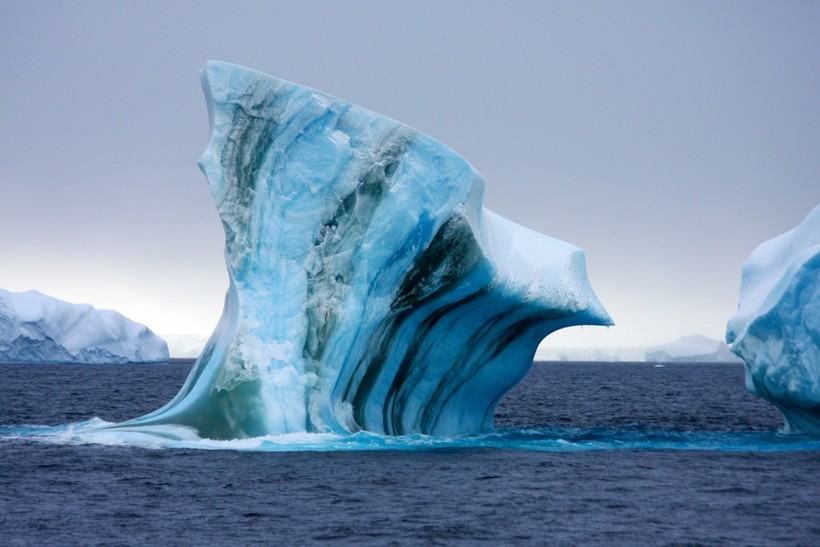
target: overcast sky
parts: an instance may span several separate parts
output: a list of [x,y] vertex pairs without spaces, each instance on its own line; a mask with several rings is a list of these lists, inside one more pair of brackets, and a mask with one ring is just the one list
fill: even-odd
[[521,224],[585,248],[591,284],[618,325],[612,328],[575,328],[550,336],[550,346],[602,347],[656,344],[695,332],[718,338],[736,308],[742,263],[757,244],[797,225],[820,200],[820,2],[546,2],[419,1],[405,2],[48,2],[3,0],[0,4],[0,223],[4,246],[0,267],[0,289],[35,289],[59,298],[117,310],[161,333],[210,333],[218,320],[227,283],[222,253],[223,233],[204,178],[195,165],[208,140],[208,119],[197,72],[209,58],[236,63],[331,93],[410,125],[446,143],[476,167],[487,179],[485,206]]

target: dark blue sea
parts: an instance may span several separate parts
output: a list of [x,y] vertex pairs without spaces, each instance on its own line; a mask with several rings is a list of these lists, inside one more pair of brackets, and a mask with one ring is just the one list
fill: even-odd
[[45,365],[0,365],[0,545],[40,545],[449,544],[664,545],[668,544],[749,545],[820,545],[820,438],[777,434],[782,419],[772,407],[746,393],[741,364],[694,364],[536,363],[527,379],[504,398],[496,411],[496,434],[458,440],[414,439],[394,443],[369,441],[343,449],[258,450],[169,448],[78,443],[38,437],[36,424],[57,426],[91,420],[119,421],[156,409],[176,394],[191,364],[95,366]]

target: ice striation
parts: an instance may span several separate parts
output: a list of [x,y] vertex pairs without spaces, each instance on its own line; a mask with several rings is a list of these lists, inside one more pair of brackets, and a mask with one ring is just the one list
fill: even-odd
[[746,385],[751,392],[775,405],[784,414],[786,431],[820,433],[820,206],[817,206],[798,227],[760,245],[750,256],[743,269],[739,308],[737,314],[728,322],[726,338],[732,349],[746,363]]
[[459,435],[488,431],[498,399],[527,374],[540,339],[559,328],[582,324],[607,325],[611,321],[589,286],[581,249],[523,228],[482,208],[483,179],[466,161],[442,144],[412,128],[329,95],[230,64],[209,62],[201,73],[211,124],[210,143],[199,164],[207,178],[226,233],[225,256],[230,282],[222,318],[178,395],[159,411],[112,427],[118,431],[181,438],[237,439],[304,432]]
[[169,357],[167,344],[143,325],[133,322],[117,312],[109,310],[98,310],[87,304],[73,304],[32,291],[17,293],[0,289],[0,363],[56,363],[117,364],[167,361]]

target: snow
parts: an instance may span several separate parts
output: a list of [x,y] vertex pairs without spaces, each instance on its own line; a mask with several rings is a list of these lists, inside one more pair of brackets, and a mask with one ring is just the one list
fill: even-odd
[[793,230],[760,245],[750,256],[743,268],[738,313],[728,322],[726,339],[733,351],[746,362],[746,384],[749,391],[773,403],[784,414],[786,430],[792,432],[820,432],[820,204]]
[[495,403],[527,373],[539,340],[557,329],[581,324],[604,325],[612,323],[588,283],[581,249],[523,228],[482,208],[484,180],[463,158],[433,139],[405,125],[323,93],[233,65],[210,61],[201,74],[210,117],[210,142],[199,164],[208,182],[226,233],[225,256],[230,282],[222,319],[177,397],[159,411],[112,427],[151,434],[154,428],[178,425],[195,429],[202,438],[227,439],[306,432],[343,434],[363,430],[389,434],[463,434],[490,430]]
[[0,362],[12,363],[126,363],[167,361],[169,356],[166,344],[146,327],[134,322],[112,310],[98,310],[88,304],[73,304],[44,295],[36,291],[17,293],[0,289]]

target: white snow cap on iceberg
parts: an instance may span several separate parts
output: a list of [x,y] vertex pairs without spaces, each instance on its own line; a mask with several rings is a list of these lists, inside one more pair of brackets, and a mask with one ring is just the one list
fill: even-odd
[[169,360],[167,344],[143,325],[132,321],[115,311],[99,310],[88,304],[73,304],[33,291],[17,293],[0,289],[0,363],[115,363],[160,362]]

